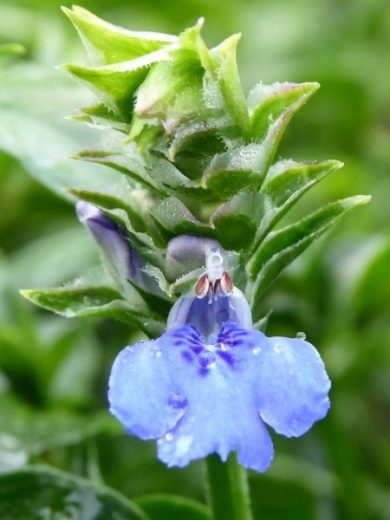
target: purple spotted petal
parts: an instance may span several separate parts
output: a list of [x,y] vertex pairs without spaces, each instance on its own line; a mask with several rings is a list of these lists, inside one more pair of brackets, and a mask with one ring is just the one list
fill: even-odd
[[325,416],[330,406],[328,394],[331,385],[318,351],[309,343],[301,339],[277,337],[271,337],[268,341],[259,357],[259,366],[257,392],[260,401],[259,405],[261,418],[279,433],[289,437],[302,435],[318,420]]
[[181,385],[176,376],[186,368],[186,363],[181,357],[180,350],[171,344],[172,340],[169,335],[165,334],[160,338],[154,341],[142,341],[124,349],[120,352],[114,362],[110,375],[108,396],[111,413],[120,420],[128,432],[143,439],[159,438],[173,427],[182,416],[187,405],[186,398],[182,394]]

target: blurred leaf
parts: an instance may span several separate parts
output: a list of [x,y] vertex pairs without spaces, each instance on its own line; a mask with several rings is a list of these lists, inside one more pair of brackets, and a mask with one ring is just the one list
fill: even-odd
[[369,202],[370,196],[355,196],[325,205],[320,209],[296,223],[271,233],[255,252],[248,265],[248,272],[255,281],[252,289],[251,304],[253,309],[270,285],[287,265],[288,265],[298,256],[316,239],[320,236],[339,220],[339,218],[352,208]]
[[67,196],[64,187],[97,189],[108,186],[118,178],[116,172],[108,172],[108,176],[100,177],[92,174],[92,169],[81,168],[68,159],[82,144],[87,145],[91,138],[96,141],[96,135],[89,135],[79,127],[64,120],[64,116],[71,111],[75,103],[83,99],[83,105],[86,99],[72,82],[67,81],[58,71],[29,63],[20,63],[3,67],[1,71],[0,98],[0,149],[13,156],[19,160],[28,173],[63,197]]
[[25,53],[25,49],[24,46],[17,43],[9,43],[7,44],[1,44],[0,47],[0,57],[7,56],[16,56],[21,55]]
[[2,441],[2,452],[6,452],[6,439],[11,453],[16,445],[29,455],[37,455],[52,449],[77,444],[86,439],[101,433],[117,435],[123,431],[120,425],[105,411],[83,414],[72,413],[58,409],[46,411],[28,407],[23,402],[8,394],[2,394],[0,398],[0,444]]
[[99,18],[84,8],[77,6],[73,6],[72,10],[62,6],[62,9],[74,25],[88,53],[88,57],[98,64],[109,64],[131,60],[157,50],[166,45],[175,42],[177,38],[173,36],[158,33],[148,32],[141,32],[131,31],[111,24]]
[[147,514],[150,520],[210,520],[210,514],[208,510],[204,505],[184,497],[169,495],[162,495],[152,495],[138,498],[136,502]]
[[21,520],[31,517],[31,513],[47,518],[62,518],[90,520],[105,520],[112,518],[119,520],[142,519],[146,520],[146,515],[133,503],[113,490],[102,486],[98,486],[88,481],[60,471],[44,466],[31,466],[24,469],[0,475],[0,517]]

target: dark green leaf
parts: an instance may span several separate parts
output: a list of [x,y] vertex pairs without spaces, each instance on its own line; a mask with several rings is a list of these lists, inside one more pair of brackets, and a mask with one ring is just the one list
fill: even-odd
[[78,477],[43,466],[31,466],[22,469],[4,474],[0,476],[0,518],[18,520],[24,520],[28,518],[59,518],[75,520],[122,520],[141,519],[146,520],[146,515],[133,503],[112,489],[102,486],[98,486]]
[[291,225],[271,233],[255,252],[247,267],[248,272],[254,281],[251,300],[252,308],[256,308],[256,304],[269,286],[277,277],[283,269],[305,250],[315,239],[319,237],[340,219],[346,212],[355,207],[369,202],[370,196],[356,196],[328,204],[300,221]]
[[263,197],[256,192],[250,191],[244,191],[237,195],[231,200],[225,203],[219,207],[212,217],[212,221],[216,229],[218,240],[225,249],[230,250],[239,250],[248,248],[254,238],[258,225],[263,214]]
[[161,201],[152,211],[152,215],[157,224],[169,232],[171,236],[189,233],[199,234],[206,236],[214,236],[214,231],[210,228],[196,219],[181,201],[173,197],[169,197]]
[[193,500],[178,496],[157,494],[138,498],[136,502],[148,515],[151,520],[210,520],[210,514],[208,508],[202,504]]
[[215,156],[205,173],[204,184],[221,198],[225,200],[230,198],[244,188],[259,186],[263,177],[265,170],[265,158],[263,145],[253,144],[240,147]]

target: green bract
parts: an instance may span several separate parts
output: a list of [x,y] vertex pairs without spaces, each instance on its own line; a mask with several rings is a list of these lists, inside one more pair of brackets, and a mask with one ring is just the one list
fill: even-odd
[[88,86],[96,94],[96,103],[81,110],[74,118],[110,132],[109,147],[81,151],[76,158],[113,168],[122,174],[123,182],[119,188],[103,192],[72,188],[71,194],[77,198],[93,203],[126,229],[133,246],[149,265],[145,269],[155,278],[166,297],[157,298],[144,293],[128,281],[112,276],[111,282],[95,285],[79,282],[74,286],[48,291],[34,290],[23,293],[35,303],[66,316],[98,315],[115,317],[136,324],[151,337],[158,333],[174,294],[191,284],[200,273],[182,273],[178,279],[166,254],[167,242],[180,234],[191,234],[217,239],[226,250],[238,253],[239,261],[232,271],[237,285],[243,290],[251,303],[254,320],[260,320],[259,301],[281,271],[350,209],[369,201],[369,197],[357,196],[328,204],[303,219],[274,231],[279,221],[304,193],[329,174],[342,166],[339,161],[297,162],[290,160],[275,160],[279,143],[291,118],[319,88],[318,83],[277,83],[270,85],[256,84],[247,97],[243,92],[236,61],[236,51],[239,35],[232,36],[213,49],[208,49],[201,35],[202,20],[178,36],[130,31],[111,25],[79,7],[63,10],[76,28],[87,50],[90,66],[67,65],[63,67]]

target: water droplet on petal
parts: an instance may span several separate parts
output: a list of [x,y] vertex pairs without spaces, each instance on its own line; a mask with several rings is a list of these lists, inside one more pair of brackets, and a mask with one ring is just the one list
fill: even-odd
[[252,354],[255,356],[259,356],[261,352],[262,348],[261,350],[261,347],[256,347],[252,349]]
[[306,338],[306,334],[303,332],[299,332],[296,334],[296,338],[301,340],[305,340]]
[[187,405],[187,400],[185,396],[179,393],[173,393],[169,398],[168,404],[173,408],[177,410],[184,409]]
[[165,441],[170,442],[172,442],[174,437],[173,438],[173,433],[171,432],[167,432],[164,437]]
[[160,348],[156,345],[153,345],[151,349],[151,356],[154,357],[158,358],[162,357],[162,352]]
[[210,368],[215,365],[215,361],[216,359],[214,353],[205,349],[200,353],[198,357],[199,363],[200,364],[202,368]]
[[280,354],[282,351],[282,346],[279,344],[275,344],[277,345],[274,345],[273,349],[275,353]]
[[226,351],[230,350],[230,346],[227,344],[221,342],[220,345],[221,350]]

